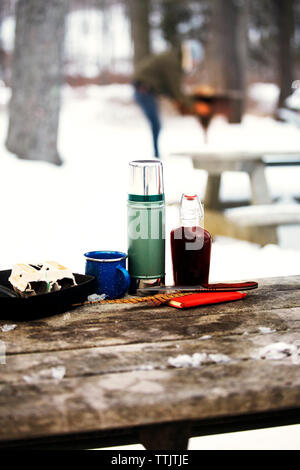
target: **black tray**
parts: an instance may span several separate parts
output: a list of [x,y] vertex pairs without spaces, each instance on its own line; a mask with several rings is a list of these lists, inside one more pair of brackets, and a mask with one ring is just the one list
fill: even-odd
[[[74,275],[77,285],[57,291],[24,298],[18,297],[13,298],[5,297],[0,297],[0,319],[25,321],[27,320],[41,318],[51,315],[63,312],[73,307],[72,305],[86,301],[88,295],[95,293],[96,287],[96,279],[92,276],[74,273]],[[12,270],[0,271],[0,284],[6,287],[13,288],[8,280]]]

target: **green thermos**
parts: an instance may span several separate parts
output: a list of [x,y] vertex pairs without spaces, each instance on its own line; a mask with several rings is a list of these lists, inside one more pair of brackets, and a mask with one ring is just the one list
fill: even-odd
[[138,288],[164,285],[165,279],[165,204],[163,178],[163,167],[161,161],[149,160],[130,161],[129,168],[128,220],[128,269],[131,279],[130,293],[135,293]]

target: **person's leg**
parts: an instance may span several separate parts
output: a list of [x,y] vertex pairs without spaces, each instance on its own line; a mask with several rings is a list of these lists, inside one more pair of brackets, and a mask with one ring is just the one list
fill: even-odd
[[159,117],[158,109],[155,96],[153,93],[146,91],[141,91],[135,90],[135,99],[140,106],[148,120],[151,126],[153,140],[154,152],[155,157],[159,158],[158,140],[161,128],[161,125]]

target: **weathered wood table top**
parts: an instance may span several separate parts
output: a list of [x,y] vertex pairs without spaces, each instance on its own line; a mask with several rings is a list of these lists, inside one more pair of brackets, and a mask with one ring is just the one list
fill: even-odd
[[[8,331],[7,325],[15,322],[0,320],[0,336],[2,351],[0,358],[0,440],[2,446],[17,445],[42,445],[51,441],[57,446],[61,442],[76,444],[86,439],[86,448],[94,447],[104,442],[121,442],[120,436],[131,436],[128,441],[143,442],[146,448],[184,448],[189,436],[215,432],[227,423],[251,422],[250,427],[260,427],[267,417],[278,416],[278,422],[300,422],[300,276],[258,280],[259,288],[240,301],[185,310],[164,306],[157,307],[125,304],[89,305],[39,320],[15,323],[16,327]],[[106,436],[108,441],[100,440]]]

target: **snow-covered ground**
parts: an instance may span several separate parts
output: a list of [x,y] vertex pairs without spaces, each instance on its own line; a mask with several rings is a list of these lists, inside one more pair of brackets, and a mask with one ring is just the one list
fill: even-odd
[[[127,85],[112,85],[103,87],[92,86],[74,89],[67,86],[63,87],[59,139],[59,150],[65,163],[61,168],[45,163],[19,160],[7,151],[4,144],[7,130],[7,103],[10,91],[0,86],[0,172],[1,224],[0,269],[7,269],[17,262],[35,262],[50,259],[58,260],[76,272],[84,272],[83,253],[90,250],[127,250],[126,204],[128,163],[132,160],[152,158],[151,136],[145,119],[133,101],[131,87]],[[263,248],[246,242],[240,242],[232,239],[216,238],[213,246],[211,270],[211,280],[246,279],[270,276],[300,274],[300,227],[280,228],[280,246],[270,245]],[[161,101],[163,128],[161,136],[167,202],[179,201],[182,192],[196,192],[203,196],[206,180],[206,172],[193,169],[189,158],[171,156],[172,152],[204,149],[203,134],[197,121],[192,117],[178,116],[168,101]],[[290,125],[276,122],[271,119],[246,115],[241,125],[228,125],[221,117],[214,120],[209,131],[209,148],[269,149],[300,150],[300,130]],[[300,167],[268,168],[267,177],[272,194],[284,200],[292,200],[293,196],[300,194]],[[245,174],[226,173],[222,185],[222,198],[227,199],[246,198],[250,193],[249,182]],[[167,206],[167,232],[177,224],[178,213],[175,206]],[[171,282],[170,255],[167,236],[167,282]],[[220,445],[217,437],[211,437],[216,444],[216,449]],[[201,438],[204,446],[210,445],[206,438]]]

